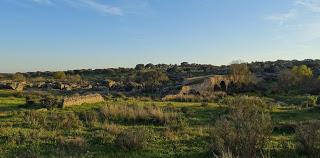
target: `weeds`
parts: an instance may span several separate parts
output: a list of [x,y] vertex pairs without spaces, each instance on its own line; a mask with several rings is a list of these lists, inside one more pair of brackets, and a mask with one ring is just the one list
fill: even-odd
[[143,149],[147,144],[150,134],[148,130],[141,128],[143,129],[135,129],[133,130],[131,129],[124,131],[118,135],[118,136],[115,141],[116,145],[122,149],[125,150],[130,150]]

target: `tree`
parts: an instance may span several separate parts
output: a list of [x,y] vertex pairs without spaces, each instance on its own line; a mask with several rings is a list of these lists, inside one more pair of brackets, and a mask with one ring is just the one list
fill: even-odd
[[182,67],[189,66],[189,63],[187,62],[183,62],[180,64]]
[[135,68],[137,70],[143,70],[145,68],[144,64],[137,64]]
[[54,78],[57,79],[61,80],[66,78],[66,76],[65,72],[61,71],[57,71],[59,72],[55,72],[53,75]]
[[239,61],[234,61],[230,66],[231,70],[230,75],[234,81],[235,83],[239,84],[248,85],[250,83],[254,83],[255,81],[255,77],[251,72],[247,64],[246,63],[242,63]]
[[12,76],[12,80],[21,82],[26,81],[26,77],[22,74],[21,73],[17,73]]
[[141,72],[139,75],[139,81],[143,84],[144,84],[147,89],[151,89],[153,92],[154,88],[159,86],[163,83],[168,81],[169,80],[168,76],[164,73],[160,71],[157,71],[153,70],[151,71]]
[[145,68],[152,69],[155,67],[152,63],[148,63],[145,67]]
[[302,66],[294,66],[291,70],[292,73],[294,77],[293,76],[293,80],[294,84],[299,84],[304,81],[312,78],[313,74],[313,72],[310,68],[305,65],[300,65]]
[[4,75],[0,74],[0,80],[1,80],[5,78]]
[[278,77],[279,81],[279,87],[283,88],[285,90],[289,90],[287,89],[293,86],[294,86],[297,88],[303,88],[311,90],[309,89],[315,88],[316,83],[315,81],[317,80],[312,80],[313,73],[311,69],[305,65],[300,65],[302,66],[295,66],[291,69],[282,70],[280,73]]
[[279,74],[278,78],[279,82],[279,87],[285,88],[290,87],[293,83],[294,77],[293,73],[289,70],[282,70]]

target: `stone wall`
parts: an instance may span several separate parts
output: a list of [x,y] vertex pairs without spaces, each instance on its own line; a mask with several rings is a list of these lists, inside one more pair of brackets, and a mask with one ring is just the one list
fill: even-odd
[[104,101],[104,98],[99,94],[89,94],[91,95],[77,96],[67,97],[62,100],[62,107],[67,107],[75,105],[80,105],[85,103],[90,104],[92,104],[102,102]]

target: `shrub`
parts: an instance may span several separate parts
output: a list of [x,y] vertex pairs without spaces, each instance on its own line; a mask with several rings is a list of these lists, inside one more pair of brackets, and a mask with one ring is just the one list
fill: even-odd
[[146,131],[148,130],[141,128],[143,129],[127,130],[119,134],[115,141],[116,145],[122,149],[125,150],[131,150],[140,149],[144,148],[147,143],[148,140],[150,135],[149,131]]
[[61,122],[60,127],[66,129],[77,129],[82,127],[82,123],[79,119],[79,117],[72,112],[73,113],[64,114],[62,120],[61,118]]
[[61,152],[62,150],[62,153],[68,153],[68,154],[72,153],[79,154],[85,152],[87,147],[87,143],[85,139],[81,137],[69,138],[65,138],[67,137],[59,136],[61,137],[57,137],[57,142],[58,148],[60,151]]
[[79,115],[79,119],[83,122],[85,122],[87,124],[92,124],[98,121],[99,119],[99,113],[95,111],[84,111],[86,112],[81,112]]
[[170,140],[174,140],[176,137],[175,132],[169,128],[165,128],[163,132],[163,136],[166,138]]
[[307,99],[306,104],[307,102],[307,107],[312,107],[317,105],[318,97],[319,96],[308,96]]
[[112,134],[107,131],[103,130],[96,130],[92,132],[92,137],[91,135],[92,140],[91,138],[93,144],[100,144],[109,145],[113,143],[116,138],[117,135]]
[[61,129],[78,129],[82,127],[83,125],[81,121],[77,115],[73,112],[70,112],[66,113],[49,113],[48,118],[48,120],[50,120],[49,128],[54,130]]
[[105,122],[103,126],[103,129],[111,134],[116,135],[120,134],[122,131],[123,130],[116,125],[116,124]]
[[168,125],[171,130],[177,131],[186,129],[186,128],[188,125],[187,119],[184,117],[180,115],[179,114],[176,118],[171,120],[168,124]]
[[208,102],[202,102],[201,105],[201,107],[205,107],[204,108],[209,106]]
[[49,94],[35,93],[31,93],[33,94],[27,94],[26,97],[26,105],[27,107],[36,108],[45,108],[50,109],[54,108],[61,107],[61,102],[59,98],[53,95]]
[[186,113],[187,113],[192,109],[189,107],[182,107],[181,110],[181,112]]
[[42,113],[35,111],[37,110],[28,110],[23,113],[23,119],[25,123],[29,126],[34,127],[38,127],[42,126],[46,124],[46,119],[45,115],[41,114]]
[[12,156],[12,157],[25,158],[39,158],[41,157],[39,153],[33,149],[25,149],[27,150],[23,150],[15,151]]
[[16,73],[12,76],[12,80],[21,82],[26,81],[26,77],[21,73]]
[[30,94],[26,96],[26,104],[28,107],[32,107],[39,106],[41,103],[41,98],[42,100],[41,96],[34,94]]
[[241,157],[256,157],[258,153],[263,147],[267,141],[272,132],[271,121],[270,115],[263,112],[262,108],[255,105],[245,105],[239,104],[239,105],[231,109],[230,113],[224,117],[218,120],[215,124],[210,130],[210,134],[209,139],[210,141],[209,146],[209,150],[214,153],[218,155],[229,151],[234,155]]
[[320,156],[320,121],[309,121],[311,122],[304,123],[297,127],[296,132],[296,136],[298,143],[299,141],[300,148],[302,151],[303,152],[309,156]]
[[59,72],[55,72],[53,75],[54,79],[62,80],[66,78],[66,76],[65,72],[61,71],[57,71]]

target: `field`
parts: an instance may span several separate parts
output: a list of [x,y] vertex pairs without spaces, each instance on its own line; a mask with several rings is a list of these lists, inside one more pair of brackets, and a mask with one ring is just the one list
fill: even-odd
[[[55,109],[51,110],[43,109],[32,109],[24,107],[25,99],[20,97],[9,91],[1,91],[0,104],[0,152],[1,157],[182,157],[213,157],[208,150],[208,143],[209,129],[218,118],[226,114],[228,107],[222,103],[170,102],[156,101],[144,99],[124,98],[114,98],[110,97],[106,102],[92,105],[84,105],[61,109]],[[274,129],[272,135],[268,140],[263,152],[270,157],[291,157],[294,155],[297,157],[303,156],[294,149],[298,146],[293,133],[290,127],[302,121],[320,119],[319,109],[315,108],[303,108],[297,105],[289,105],[285,106],[275,105],[269,111],[271,115]],[[127,144],[126,141],[132,139],[133,136],[135,138]],[[291,153],[287,151],[295,151]]]

